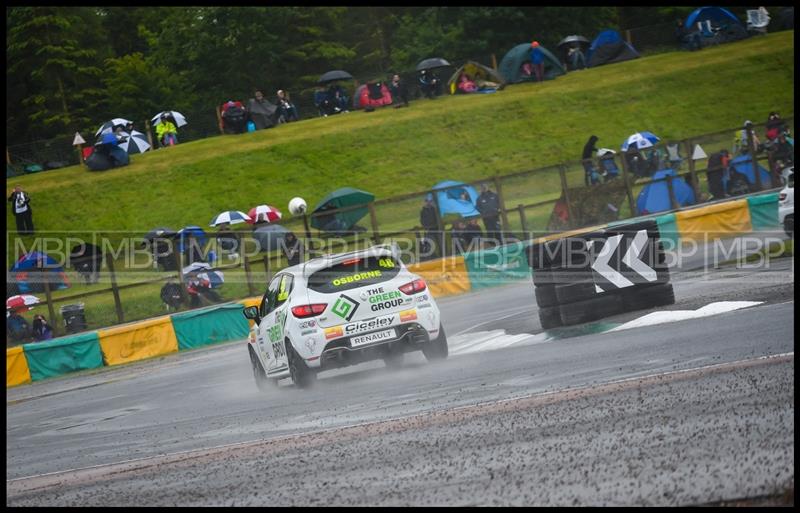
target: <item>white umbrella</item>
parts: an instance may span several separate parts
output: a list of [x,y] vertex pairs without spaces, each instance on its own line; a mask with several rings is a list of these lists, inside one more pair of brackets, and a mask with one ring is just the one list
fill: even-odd
[[150,149],[150,145],[145,134],[137,131],[133,130],[131,134],[124,132],[120,134],[125,138],[124,141],[119,143],[119,147],[125,150],[127,153],[132,154],[143,153],[149,149]]
[[16,295],[8,298],[6,302],[7,310],[14,310],[18,312],[23,312],[27,311],[33,307],[33,305],[41,303],[38,297],[31,295]]
[[201,262],[195,262],[183,268],[182,272],[184,276],[188,276],[190,274],[195,273],[199,279],[204,279],[210,282],[212,288],[216,288],[224,282],[224,275],[221,271],[213,270],[209,264]]
[[111,120],[104,123],[97,131],[95,135],[98,137],[104,133],[111,133],[116,126],[125,126],[133,122],[123,118],[115,118]]
[[602,157],[608,154],[617,154],[614,150],[606,148],[599,148],[597,151],[597,155],[598,157]]
[[642,149],[651,147],[661,140],[654,134],[647,131],[641,131],[643,132],[638,132],[628,137],[621,147],[622,151],[627,151],[628,147],[632,145],[638,149]]
[[260,205],[250,209],[247,214],[252,219],[247,223],[252,224],[259,221],[272,222],[281,219],[282,215],[277,209],[268,205]]
[[248,215],[243,212],[239,211],[227,211],[219,214],[211,220],[210,226],[215,226],[226,223],[229,224],[235,224],[252,221]]
[[175,111],[163,111],[155,115],[151,120],[154,125],[159,124],[161,120],[161,116],[165,114],[172,117],[175,121],[177,127],[181,127],[187,124],[187,121],[184,115],[179,112]]

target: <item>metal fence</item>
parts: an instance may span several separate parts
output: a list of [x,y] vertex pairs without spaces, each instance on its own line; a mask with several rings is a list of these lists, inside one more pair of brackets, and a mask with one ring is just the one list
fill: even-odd
[[[754,148],[752,136],[747,147],[733,147],[741,127],[676,141],[664,141],[639,153],[649,169],[637,174],[630,156],[620,151],[612,156],[613,167],[600,160],[577,161],[500,176],[489,177],[466,184],[478,188],[484,184],[498,194],[500,209],[498,216],[503,230],[498,240],[490,240],[485,234],[469,247],[473,249],[649,214],[636,206],[644,187],[665,186],[669,204],[657,213],[672,212],[704,203],[782,187],[781,164],[777,161],[775,147],[765,144]],[[25,247],[22,239],[9,239],[11,253],[15,258],[35,248],[48,254],[62,266],[70,287],[59,291],[60,275],[33,270],[21,275],[9,272],[7,294],[28,293],[43,295],[42,302],[23,316],[31,320],[33,313],[46,314],[57,335],[88,330],[201,306],[209,301],[188,302],[186,275],[177,271],[189,263],[185,254],[180,253],[178,239],[165,239],[165,249],[144,248],[141,234],[126,233],[52,234],[37,232],[38,246]],[[428,197],[441,214],[440,191],[426,190],[333,210],[282,218],[281,225],[301,238],[306,258],[381,244],[397,243],[406,264],[464,252],[465,248],[454,230],[459,215],[437,215],[438,227],[422,227],[419,214]],[[211,303],[262,294],[272,274],[288,265],[285,242],[282,236],[270,243],[258,242],[251,227],[230,232],[237,241],[234,249],[227,248],[212,234],[200,250],[204,256],[216,255],[213,269],[224,272],[224,285],[217,289]],[[736,174],[727,169],[708,167],[711,155],[726,149],[733,158],[756,154],[744,166],[762,166],[768,173],[756,172],[735,190],[730,186]],[[69,254],[72,245],[85,242],[99,246],[103,257],[94,277],[77,272]],[[360,222],[333,232],[317,228],[339,214],[359,210]],[[169,307],[163,296],[166,283],[172,283],[180,296],[174,307]],[[587,184],[587,170],[617,169],[595,184]],[[714,185],[724,173],[729,184],[727,193],[720,193]],[[756,125],[754,132],[761,141],[766,141],[764,125]],[[688,201],[678,192],[689,187],[695,199]],[[655,180],[653,170],[674,170]],[[793,132],[793,117],[784,121]]]

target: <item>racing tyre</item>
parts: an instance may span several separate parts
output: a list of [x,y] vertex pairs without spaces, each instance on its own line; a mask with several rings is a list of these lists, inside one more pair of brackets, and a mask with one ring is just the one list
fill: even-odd
[[554,279],[552,271],[549,269],[538,269],[532,271],[533,281],[534,285],[538,287],[541,286],[550,285],[554,284]]
[[562,325],[558,306],[548,307],[539,307],[539,317],[542,328],[546,330],[558,327]]
[[572,325],[595,320],[620,313],[624,310],[622,298],[618,295],[614,294],[576,302],[559,306],[560,315],[563,325]]
[[645,309],[658,306],[670,305],[675,303],[674,291],[671,283],[661,284],[638,288],[622,294],[624,309],[627,311]]
[[538,307],[546,307],[553,306],[558,304],[558,300],[555,293],[555,285],[543,285],[541,286],[536,286],[534,290],[537,303]]
[[564,305],[566,304],[584,300],[590,300],[599,296],[595,288],[594,282],[592,282],[590,277],[588,282],[579,282],[555,286],[555,296],[556,294],[558,304]]
[[265,392],[278,382],[270,383],[271,380],[267,377],[265,372],[258,358],[253,354],[252,350],[248,350],[256,384],[260,392]]
[[422,351],[426,359],[429,361],[443,360],[447,358],[449,352],[446,335],[442,325],[440,323],[439,333],[438,337],[422,345]]
[[310,388],[316,380],[316,372],[313,370],[308,368],[302,358],[295,351],[290,341],[286,340],[285,344],[290,373],[292,380],[297,387],[303,389]]

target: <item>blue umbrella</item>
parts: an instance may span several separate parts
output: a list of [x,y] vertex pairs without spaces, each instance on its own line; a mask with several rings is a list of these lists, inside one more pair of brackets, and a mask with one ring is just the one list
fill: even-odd
[[194,238],[199,246],[202,247],[206,244],[207,238],[205,231],[199,226],[191,225],[193,226],[187,226],[178,231],[179,243],[178,248],[181,253],[185,253],[186,245],[192,237]]
[[234,224],[246,222],[250,220],[249,216],[243,212],[239,211],[228,211],[220,213],[211,220],[210,226],[216,226],[220,224]]
[[[437,184],[432,188],[436,191],[440,215],[444,216],[448,214],[457,214],[464,218],[479,216],[480,214],[475,207],[478,195],[474,188],[461,182],[453,181],[444,181]],[[468,196],[469,200],[461,199],[464,193]]]
[[627,151],[629,146],[633,144],[636,148],[641,149],[651,147],[661,140],[658,137],[652,133],[647,131],[641,131],[643,132],[638,132],[628,137],[621,147],[622,151]]

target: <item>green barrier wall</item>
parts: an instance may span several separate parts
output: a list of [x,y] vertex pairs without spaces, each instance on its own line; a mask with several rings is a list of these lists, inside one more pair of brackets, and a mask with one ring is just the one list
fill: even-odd
[[25,344],[22,346],[29,366],[32,382],[80,370],[98,368],[103,366],[103,359],[98,336],[96,332],[90,332],[43,342]]
[[531,242],[519,242],[480,251],[465,253],[464,258],[472,290],[505,284],[520,280],[530,279],[530,270],[525,251]]
[[207,345],[231,340],[247,338],[249,334],[249,324],[243,313],[243,305],[237,304],[224,305],[172,315],[171,318],[178,343],[179,350],[191,349]]
[[772,230],[780,227],[778,215],[778,193],[772,193],[763,195],[750,197],[747,198],[753,231]]

